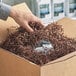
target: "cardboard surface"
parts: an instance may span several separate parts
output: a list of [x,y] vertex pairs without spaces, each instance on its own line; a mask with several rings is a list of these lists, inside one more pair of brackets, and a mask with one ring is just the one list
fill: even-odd
[[[41,67],[29,61],[14,54],[0,48],[0,76],[76,76],[76,71],[75,73],[76,67],[76,52],[71,53],[58,59],[48,63]],[[12,30],[12,33],[14,29],[19,26],[13,19],[9,18],[7,19],[9,20],[5,21],[0,20],[0,40],[1,42],[5,40],[8,35],[7,27],[9,30],[10,28],[10,33]],[[62,20],[58,21],[58,24],[64,25],[63,26],[65,34],[66,35],[69,37],[71,37],[75,38],[76,36],[76,21],[70,20],[72,19],[64,18]],[[24,3],[20,4],[14,7],[14,8],[18,8],[22,10],[24,10],[26,6],[26,5],[27,4]]]
[[58,20],[58,24],[61,24],[63,26],[65,35],[72,38],[76,38],[76,20],[73,20],[68,18],[65,18],[61,19],[59,22]]
[[40,67],[32,63],[27,60],[25,60],[25,59],[15,55],[7,51],[0,48],[0,76],[40,76]]
[[42,67],[41,70],[41,76],[76,76],[76,56],[73,57],[67,60],[60,62],[52,64],[47,65]]

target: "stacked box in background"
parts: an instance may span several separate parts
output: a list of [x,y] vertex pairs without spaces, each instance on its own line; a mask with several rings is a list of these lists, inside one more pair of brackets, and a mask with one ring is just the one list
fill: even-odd
[[76,18],[76,0],[3,0],[3,2],[11,5],[15,5],[23,2],[27,2],[26,3],[30,9],[33,13],[34,14],[42,19],[42,21],[46,24],[50,24],[48,23],[56,21],[66,16],[67,17],[72,18]]
[[[44,0],[46,1],[42,0],[31,0],[32,2],[31,1],[32,6],[31,9],[34,14],[39,17],[45,22],[43,23],[47,23],[48,25],[50,19],[51,22],[56,21],[66,16],[66,17],[70,17],[71,18],[76,17],[76,0]],[[48,13],[46,12],[51,11]]]
[[67,8],[67,16],[70,17],[76,17],[76,0],[67,0],[67,6],[66,4]]
[[44,0],[46,1],[42,0],[31,0],[32,2],[32,8],[31,9],[33,13],[37,16],[41,18],[44,23],[49,23],[50,22],[52,18],[51,19],[52,14],[51,16],[51,9],[52,11],[51,6],[51,0]]
[[53,21],[58,20],[62,18],[65,17],[65,0],[52,0],[52,19],[55,20]]

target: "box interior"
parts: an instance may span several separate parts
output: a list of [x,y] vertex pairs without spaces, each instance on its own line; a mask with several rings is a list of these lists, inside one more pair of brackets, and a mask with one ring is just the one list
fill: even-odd
[[[4,21],[0,20],[0,32],[1,30],[0,35],[0,43],[2,43],[7,37],[9,33],[8,30],[8,28],[10,32],[14,32],[17,27],[19,27],[19,26],[12,18],[8,18],[7,21]],[[74,38],[76,38],[76,32],[75,34],[76,30],[76,21],[74,20],[72,20],[68,18],[64,18],[56,22],[59,24],[64,26],[62,26],[64,29],[64,34],[69,37]],[[18,5],[17,5],[12,8],[14,8],[25,9],[26,5],[27,4],[23,3]],[[60,58],[56,60],[55,60],[44,65],[50,64],[49,63],[53,63],[55,61],[55,62],[59,60],[60,62]],[[67,56],[63,56],[65,57]],[[67,30],[67,28],[68,28],[68,29]],[[69,57],[68,56],[68,58],[69,58]],[[66,59],[67,58],[65,58],[65,59]],[[61,60],[62,60],[62,59],[61,58]],[[64,59],[63,58],[63,60],[64,60]]]

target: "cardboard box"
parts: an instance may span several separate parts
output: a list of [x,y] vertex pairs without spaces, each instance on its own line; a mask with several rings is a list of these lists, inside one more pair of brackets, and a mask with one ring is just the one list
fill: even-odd
[[[43,66],[39,66],[27,60],[12,53],[1,48],[0,49],[0,76],[76,76],[76,52],[73,52],[67,55],[57,59],[48,63]],[[18,23],[17,25],[14,20],[10,18],[9,17],[7,21],[4,21],[0,20],[0,41],[2,42],[7,38],[8,32],[7,28],[11,30],[12,31],[16,28],[14,27],[18,27]],[[69,37],[71,37],[75,38],[76,36],[76,21],[70,20],[72,19],[65,18],[63,19],[59,21],[58,20],[58,24],[64,25],[63,26],[65,34],[66,35]],[[14,7],[14,8],[18,8],[22,10],[23,9],[25,9],[25,5],[26,7],[25,3],[21,4],[20,4]]]

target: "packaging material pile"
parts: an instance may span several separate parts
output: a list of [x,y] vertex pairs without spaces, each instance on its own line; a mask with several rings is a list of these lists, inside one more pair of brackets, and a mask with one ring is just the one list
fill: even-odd
[[[31,33],[29,33],[24,29],[20,27],[21,28],[18,28],[16,32],[12,34],[10,34],[6,40],[1,46],[3,48],[10,51],[11,52],[12,52],[20,56],[25,58],[25,59],[29,60],[34,63],[41,66],[44,65],[44,64],[54,60],[65,55],[70,53],[74,51],[76,51],[76,43],[75,39],[69,38],[65,36],[64,37],[64,32],[62,26],[63,25],[59,25],[56,23],[49,24],[48,26],[44,28],[41,24],[37,23],[29,22],[31,23],[29,23],[32,28],[33,28],[35,32]],[[48,50],[49,51],[38,52],[35,50],[33,49],[37,46],[36,45],[40,40],[44,40],[49,41],[52,43],[53,48]]]

